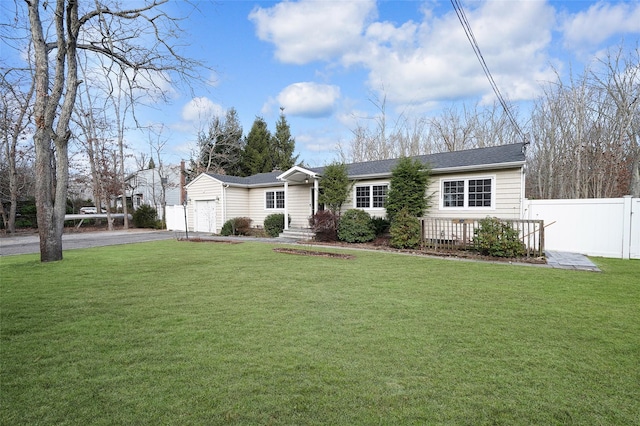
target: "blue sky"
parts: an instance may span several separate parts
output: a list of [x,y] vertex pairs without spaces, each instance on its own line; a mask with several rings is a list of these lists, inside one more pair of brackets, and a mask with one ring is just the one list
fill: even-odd
[[[170,2],[170,11],[190,15],[183,21],[185,54],[204,62],[214,70],[202,76],[212,84],[193,85],[192,92],[173,92],[171,104],[140,112],[145,124],[162,123],[167,143],[164,154],[167,161],[175,163],[188,158],[193,150],[198,129],[205,127],[212,114],[223,114],[231,106],[237,110],[246,135],[256,116],[262,116],[273,132],[282,106],[289,122],[300,160],[311,166],[323,165],[337,158],[337,144],[348,146],[352,131],[358,123],[366,124],[377,111],[369,99],[386,96],[389,117],[399,114],[425,116],[437,115],[441,108],[463,104],[492,103],[495,98],[449,1],[304,0],[280,2],[268,1],[211,1],[193,0],[199,11],[182,1]],[[507,101],[525,106],[540,93],[542,82],[555,80],[554,68],[565,76],[571,66],[578,70],[624,38],[625,45],[635,45],[640,38],[640,1],[545,1],[541,0],[479,1],[461,0],[469,21],[488,66]],[[145,150],[146,136],[130,133],[130,143],[136,150]]]

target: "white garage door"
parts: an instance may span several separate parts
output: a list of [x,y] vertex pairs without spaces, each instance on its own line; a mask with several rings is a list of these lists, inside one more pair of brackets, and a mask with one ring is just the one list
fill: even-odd
[[195,201],[195,230],[198,232],[216,233],[216,228],[215,218],[216,216],[216,205],[214,200],[205,200],[203,201]]

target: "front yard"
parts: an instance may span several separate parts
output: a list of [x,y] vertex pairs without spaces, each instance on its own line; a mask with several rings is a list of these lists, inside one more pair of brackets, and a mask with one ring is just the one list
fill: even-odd
[[596,258],[602,273],[567,271],[539,267],[446,260],[378,252],[347,251],[354,259],[291,255],[273,251],[274,245],[250,242],[239,244],[194,244],[175,240],[66,252],[62,263],[40,264],[36,255],[0,257],[0,424],[194,424],[617,424],[638,424],[640,414],[640,262]]

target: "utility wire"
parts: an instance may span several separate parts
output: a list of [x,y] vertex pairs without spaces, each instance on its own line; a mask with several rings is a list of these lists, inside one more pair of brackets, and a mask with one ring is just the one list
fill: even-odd
[[519,136],[523,139],[525,145],[529,143],[526,139],[518,124],[513,116],[496,83],[495,82],[482,54],[476,39],[474,35],[463,8],[458,0],[450,0],[453,7],[478,60],[493,90],[505,112],[508,118],[514,127]]

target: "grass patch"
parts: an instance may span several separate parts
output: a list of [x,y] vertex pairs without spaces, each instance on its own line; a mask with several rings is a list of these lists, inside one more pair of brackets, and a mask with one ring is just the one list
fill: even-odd
[[189,244],[175,240],[150,243],[67,251],[63,262],[40,264],[36,255],[0,257],[0,424],[152,424],[366,424],[638,424],[640,416],[640,262],[597,259],[601,274],[532,267],[465,262],[358,251],[355,259],[346,261],[314,256],[287,256],[273,251],[274,245],[259,243],[229,244]]

